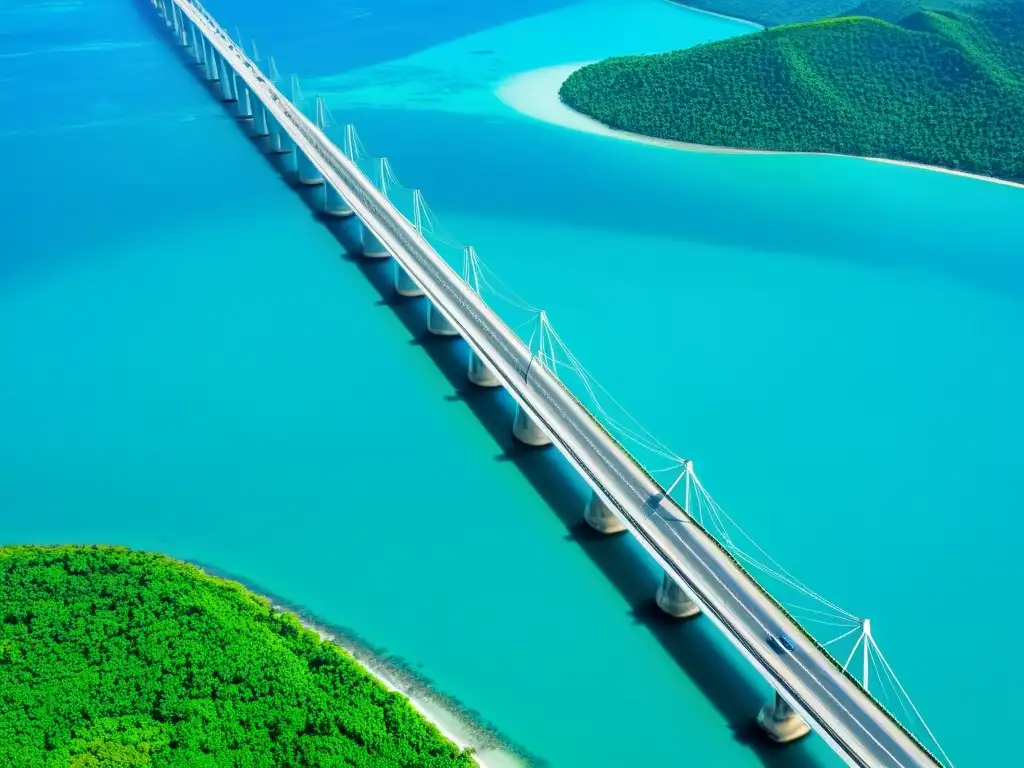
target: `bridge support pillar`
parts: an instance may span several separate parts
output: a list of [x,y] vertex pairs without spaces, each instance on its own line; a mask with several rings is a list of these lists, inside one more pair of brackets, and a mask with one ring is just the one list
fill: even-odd
[[394,290],[400,295],[408,297],[417,297],[425,294],[422,290],[411,278],[406,270],[395,259],[394,264],[395,273],[394,276]]
[[460,334],[456,328],[441,311],[440,312],[432,302],[428,307],[427,320],[427,329],[430,334],[441,336],[456,336]]
[[266,114],[269,133],[269,137],[266,144],[268,154],[286,154],[291,151],[291,147],[286,135],[277,120],[268,112]]
[[501,386],[501,382],[492,370],[476,352],[470,349],[467,375],[470,382],[478,386],[485,387],[496,387]]
[[269,137],[270,133],[268,118],[266,110],[262,103],[254,94],[250,93],[250,98],[254,122],[255,136],[261,138]]
[[759,725],[773,741],[784,743],[796,740],[810,733],[810,727],[792,708],[787,701],[776,692],[772,701],[768,702],[759,713],[757,719]]
[[696,616],[701,612],[700,608],[683,589],[675,581],[669,574],[665,572],[662,582],[657,591],[656,596],[657,605],[668,615],[678,618],[686,618]]
[[626,526],[594,490],[585,510],[584,519],[593,529],[601,533],[610,534],[618,533],[626,530]]
[[181,46],[187,49],[190,45],[188,29],[191,23],[179,9],[179,24],[177,30],[178,41]]
[[254,99],[251,95],[247,87],[241,85],[238,90],[238,98],[237,115],[239,120],[245,121],[253,118],[253,113],[252,102]]
[[390,257],[390,253],[386,250],[380,241],[366,225],[364,221],[362,224],[362,252],[365,257],[374,258],[386,258]]
[[195,25],[190,24],[191,46],[192,54],[197,65],[202,66],[204,63],[203,53],[204,53],[203,47],[201,41],[201,36]]
[[204,71],[205,79],[211,82],[216,82],[219,78],[219,70],[217,62],[217,57],[212,47],[203,37],[204,53],[204,58],[205,62]]
[[297,177],[300,184],[312,186],[318,185],[324,183],[323,176],[305,152],[297,149]]
[[218,66],[220,81],[221,102],[228,103],[237,101],[237,97],[234,90],[234,73],[232,69],[222,57],[218,62]]
[[549,445],[551,441],[550,437],[546,434],[534,418],[530,416],[522,406],[517,404],[517,408],[513,424],[513,436],[524,444],[537,447]]
[[325,205],[324,212],[329,215],[339,217],[345,217],[353,214],[353,210],[338,191],[328,182],[325,187]]
[[197,65],[203,64],[203,51],[200,42],[200,35],[194,24],[189,23],[189,32],[191,39],[191,51]]

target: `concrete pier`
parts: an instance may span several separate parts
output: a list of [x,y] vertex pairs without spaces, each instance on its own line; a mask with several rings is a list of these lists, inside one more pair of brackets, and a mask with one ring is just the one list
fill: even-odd
[[241,86],[238,90],[238,95],[237,116],[239,120],[248,120],[253,118],[253,113],[251,103],[251,95],[247,87]]
[[595,490],[586,506],[584,517],[585,521],[596,531],[607,534],[612,534],[625,531],[627,526],[619,519],[598,494]]
[[675,581],[665,572],[662,582],[657,591],[656,596],[657,605],[668,615],[678,618],[686,618],[698,615],[702,610]]
[[219,80],[219,68],[216,55],[204,38],[204,46],[206,51],[205,64],[205,76],[208,81],[215,82]]
[[197,64],[202,64],[204,60],[203,56],[204,52],[204,47],[200,42],[200,37],[193,24],[189,24],[189,31],[191,38],[191,44],[192,54],[195,59]]
[[792,708],[787,701],[776,692],[774,698],[764,706],[758,714],[757,721],[759,725],[774,742],[785,743],[796,740],[810,733],[810,727]]
[[485,387],[496,387],[501,386],[501,382],[487,364],[470,348],[467,376],[470,382],[478,386]]
[[532,446],[545,446],[551,444],[551,439],[540,426],[518,403],[513,425],[513,436],[522,443]]
[[290,141],[286,137],[285,133],[275,118],[268,111],[266,114],[269,136],[266,142],[266,151],[270,154],[285,154],[291,151]]
[[365,257],[374,258],[389,258],[390,254],[384,247],[379,240],[366,225],[362,222],[362,252]]
[[270,132],[267,114],[265,108],[262,103],[254,94],[250,93],[250,98],[253,115],[254,123],[255,136],[263,138],[269,137]]
[[394,263],[394,290],[400,295],[408,297],[415,297],[425,295],[422,290],[410,277],[396,260]]
[[325,197],[324,212],[329,215],[333,216],[342,217],[353,215],[353,210],[338,191],[329,182],[325,186]]
[[459,335],[459,332],[443,313],[438,310],[432,302],[428,308],[427,319],[427,329],[431,334],[441,336],[454,336]]
[[300,184],[313,186],[324,183],[323,176],[304,152],[297,150],[297,178]]
[[227,103],[238,101],[234,91],[234,73],[230,66],[222,59],[218,60],[219,81],[220,85],[221,101]]

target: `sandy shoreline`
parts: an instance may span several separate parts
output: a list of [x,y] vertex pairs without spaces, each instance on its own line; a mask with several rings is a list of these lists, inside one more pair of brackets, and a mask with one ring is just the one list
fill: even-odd
[[501,82],[496,89],[496,96],[509,107],[528,117],[575,130],[677,150],[723,154],[841,157],[907,167],[953,175],[996,184],[1024,189],[1024,184],[951,169],[899,160],[828,153],[800,151],[779,151],[735,148],[696,144],[650,137],[635,133],[614,129],[567,106],[559,97],[559,91],[563,82],[576,70],[593,62],[585,61],[546,67],[517,74]]
[[406,696],[414,708],[438,729],[442,736],[462,749],[474,749],[473,759],[482,768],[523,768],[528,764],[498,744],[494,736],[445,705],[425,691],[421,690],[391,665],[375,656],[360,645],[317,624],[288,606],[282,605],[267,598],[275,611],[291,613],[296,616],[305,628],[315,632],[321,639],[344,649],[369,674],[379,681],[389,690]]
[[524,749],[503,739],[474,712],[465,710],[455,701],[433,690],[423,678],[396,658],[388,656],[345,628],[324,626],[301,607],[291,603],[284,597],[269,592],[239,576],[225,571],[210,564],[194,560],[185,560],[210,576],[238,584],[266,601],[273,611],[294,615],[305,628],[316,633],[321,639],[343,649],[368,673],[390,690],[406,696],[414,708],[438,729],[442,736],[462,749],[474,749],[473,759],[482,768],[525,768],[535,762]]
[[748,25],[760,30],[765,29],[764,25],[751,20],[724,14],[692,6],[678,0],[664,0],[672,4],[699,13],[723,19]]

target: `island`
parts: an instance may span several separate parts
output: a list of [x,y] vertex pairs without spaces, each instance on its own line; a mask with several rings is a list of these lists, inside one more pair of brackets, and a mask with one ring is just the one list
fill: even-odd
[[449,742],[399,694],[389,691],[342,650],[303,626],[295,616],[275,610],[268,601],[234,583],[209,576],[200,569],[163,556],[114,547],[13,547],[0,548],[0,765],[27,768],[59,765],[83,768],[106,766],[339,766],[448,768],[476,765],[471,753]]
[[[895,22],[920,9],[919,0],[670,0],[688,7],[754,22],[766,27],[810,21],[839,16],[870,16]],[[928,7],[934,10],[955,10],[962,7],[967,8],[987,2],[987,0],[926,0]]]
[[[697,145],[768,151],[829,153],[904,161],[1015,181],[1024,181],[1024,0],[991,0],[950,10],[915,9],[897,22],[871,16],[848,16],[780,26],[667,54],[617,57],[579,68],[562,83],[559,96],[567,106],[618,130]],[[884,16],[906,6],[887,0],[867,0]]]

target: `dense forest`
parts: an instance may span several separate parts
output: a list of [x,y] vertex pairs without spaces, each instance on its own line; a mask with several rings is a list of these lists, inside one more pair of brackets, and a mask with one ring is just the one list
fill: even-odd
[[873,18],[847,17],[780,27],[668,54],[613,58],[579,69],[564,82],[560,94],[566,104],[612,127],[656,137],[700,144],[756,149],[825,152],[906,160],[1016,180],[1024,180],[1024,0],[995,0],[970,11],[917,11],[896,24]]
[[0,547],[0,765],[21,768],[159,767],[300,766],[434,767],[475,765],[471,757],[448,742],[399,695],[388,691],[339,648],[323,642],[294,617],[274,612],[266,601],[232,583],[210,577],[198,569],[160,556],[107,547]]
[[752,21],[768,27],[840,16],[868,16],[896,22],[915,12],[928,8],[934,10],[948,10],[969,9],[986,3],[990,0],[675,0],[683,5]]

